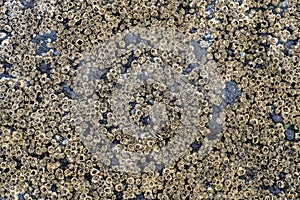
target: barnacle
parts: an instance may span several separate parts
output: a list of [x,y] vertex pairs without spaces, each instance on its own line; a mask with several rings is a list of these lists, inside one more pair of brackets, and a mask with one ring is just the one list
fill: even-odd
[[299,5],[294,1],[227,1],[223,0],[177,1],[83,1],[22,0],[18,1],[0,1],[0,185],[0,199],[210,199],[269,198],[298,199],[299,173],[297,169],[299,134],[299,35],[298,31]]

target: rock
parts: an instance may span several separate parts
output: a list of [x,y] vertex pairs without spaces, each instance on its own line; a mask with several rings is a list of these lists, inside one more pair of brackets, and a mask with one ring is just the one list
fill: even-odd
[[53,30],[53,31],[50,32],[52,33],[40,35],[36,35],[32,40],[33,43],[47,42],[47,43],[56,41],[57,39],[57,31]]
[[226,102],[227,104],[231,104],[232,105],[235,101],[239,100],[241,95],[242,95],[242,91],[238,88],[237,83],[234,81],[230,81],[226,83],[226,88],[225,86],[224,94],[226,98]]
[[183,70],[182,74],[184,75],[188,75],[187,74],[191,73],[191,71],[197,67],[198,67],[198,64],[196,63],[191,63]]
[[192,153],[198,152],[201,146],[201,144],[200,144],[196,141],[195,141],[190,145],[192,148]]
[[286,140],[290,141],[294,141],[295,139],[295,134],[294,130],[290,129],[289,129],[285,130],[285,132]]
[[271,113],[270,116],[272,119],[274,123],[283,123],[284,120],[279,114]]
[[194,39],[191,43],[191,47],[192,45],[194,49],[194,54],[197,60],[201,60],[203,56],[204,55],[206,54],[206,50],[202,48],[201,48],[200,44],[196,41]]

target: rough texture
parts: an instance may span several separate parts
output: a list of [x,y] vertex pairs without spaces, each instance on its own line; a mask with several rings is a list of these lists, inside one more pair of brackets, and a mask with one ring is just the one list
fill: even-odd
[[[225,1],[221,0],[157,1],[118,0],[114,1],[84,1],[21,0],[17,1],[0,1],[0,200],[22,199],[231,199],[300,199],[299,166],[300,89],[299,76],[300,69],[299,60],[299,1],[247,1],[243,0]],[[167,107],[167,127],[147,140],[127,129],[120,132],[114,121],[124,121],[112,117],[110,108],[112,88],[118,88],[117,80],[134,72],[138,68],[161,60],[174,68],[189,80],[191,94],[188,99],[199,98],[201,105],[190,113],[199,117],[196,137],[189,141],[187,149],[172,148],[171,153],[185,152],[180,158],[172,161],[172,165],[165,166],[161,163],[152,164],[150,155],[139,163],[144,173],[127,173],[113,168],[125,160],[116,160],[112,154],[100,161],[90,149],[96,145],[101,151],[101,137],[92,137],[91,130],[103,131],[111,143],[111,148],[120,147],[132,152],[160,148],[172,142],[176,128],[182,126],[182,105],[175,98],[181,84],[166,77],[163,83],[171,84],[175,91],[173,95],[160,84],[139,88],[126,102],[131,120],[140,126],[151,125],[153,118],[145,111],[159,102]],[[147,34],[161,26],[184,35],[189,39],[186,44],[191,46],[196,60],[178,56],[184,49],[169,41],[163,41],[181,51],[169,53],[169,49],[153,48],[156,39]],[[88,68],[95,69],[81,78],[92,83],[81,86],[79,91],[74,91],[77,79],[87,59],[97,64]],[[105,43],[108,39],[124,35],[128,34],[113,47],[124,47],[124,54],[116,56],[115,49]],[[150,31],[138,35],[130,34],[136,27],[147,27]],[[94,101],[94,105],[75,104],[82,96]],[[202,156],[205,140],[210,148],[209,154]],[[219,95],[220,88],[219,79],[227,83]],[[216,103],[211,103],[214,96],[225,96]],[[81,117],[73,119],[70,113],[80,113]],[[147,165],[154,165],[155,171],[147,171]],[[130,49],[131,44],[140,46],[135,50]],[[114,58],[113,64],[102,58]],[[96,124],[100,124],[103,129],[97,130]],[[82,130],[74,127],[77,122]],[[90,140],[89,146],[82,140]],[[78,133],[85,131],[84,137]],[[197,68],[195,62],[201,63]],[[210,141],[208,135],[214,136]]]

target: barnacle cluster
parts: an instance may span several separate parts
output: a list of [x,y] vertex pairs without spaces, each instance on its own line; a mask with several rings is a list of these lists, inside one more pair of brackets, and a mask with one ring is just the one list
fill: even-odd
[[299,199],[299,130],[300,122],[299,107],[300,103],[299,76],[299,1],[265,0],[261,1],[225,0],[153,1],[69,0],[65,1],[49,0],[0,0],[0,199],[243,199]]
[[[155,170],[158,165],[166,165],[171,163],[188,149],[192,141],[198,136],[199,140],[203,140],[210,128],[211,139],[218,139],[217,135],[221,132],[222,120],[219,116],[225,104],[225,96],[222,95],[225,85],[223,80],[216,72],[212,61],[202,55],[203,59],[198,57],[197,49],[202,47],[188,46],[196,41],[191,37],[161,28],[154,28],[150,30],[146,28],[136,28],[103,42],[97,50],[86,57],[73,82],[72,88],[78,97],[74,102],[75,111],[70,114],[75,121],[75,125],[85,144],[95,154],[106,163],[127,171],[138,172],[146,170]],[[219,108],[211,110],[212,116],[211,124],[207,127],[209,120],[209,111],[210,103]],[[114,51],[105,56],[105,46],[109,46]],[[201,151],[207,153],[210,146],[203,143]],[[219,104],[224,101],[222,107],[214,105]],[[179,66],[185,66],[184,70]],[[200,116],[204,117],[200,121]]]

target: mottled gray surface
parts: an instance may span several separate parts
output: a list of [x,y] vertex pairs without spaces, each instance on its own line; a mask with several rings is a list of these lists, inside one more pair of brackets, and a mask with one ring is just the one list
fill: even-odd
[[226,83],[226,88],[225,86],[224,94],[226,98],[226,103],[230,104],[232,105],[235,101],[239,100],[241,95],[242,95],[242,91],[238,88],[237,83],[234,81],[230,81]]
[[220,106],[214,105],[212,107],[213,112],[212,113],[212,118],[209,124],[209,128],[211,132],[212,133],[208,134],[207,138],[210,139],[215,139],[216,136],[223,131],[222,126],[222,124],[219,124],[217,121],[218,117],[219,119],[220,113],[224,108]]
[[124,39],[126,46],[130,45],[131,44],[136,44],[140,42],[140,38],[137,36],[131,33],[127,33]]
[[191,63],[183,70],[182,74],[185,75],[186,75],[192,72],[192,70],[199,66],[197,63]]
[[109,69],[105,69],[91,68],[88,75],[89,76],[89,80],[92,81],[99,79],[103,79],[105,78],[107,73],[108,73]]
[[20,0],[21,5],[24,6],[25,9],[32,8],[34,7],[34,4],[35,0]]
[[203,47],[202,49],[200,45],[197,41],[193,40],[191,43],[192,47],[193,45],[194,50],[194,54],[197,60],[201,60],[204,54],[205,56],[206,52],[206,51]]

